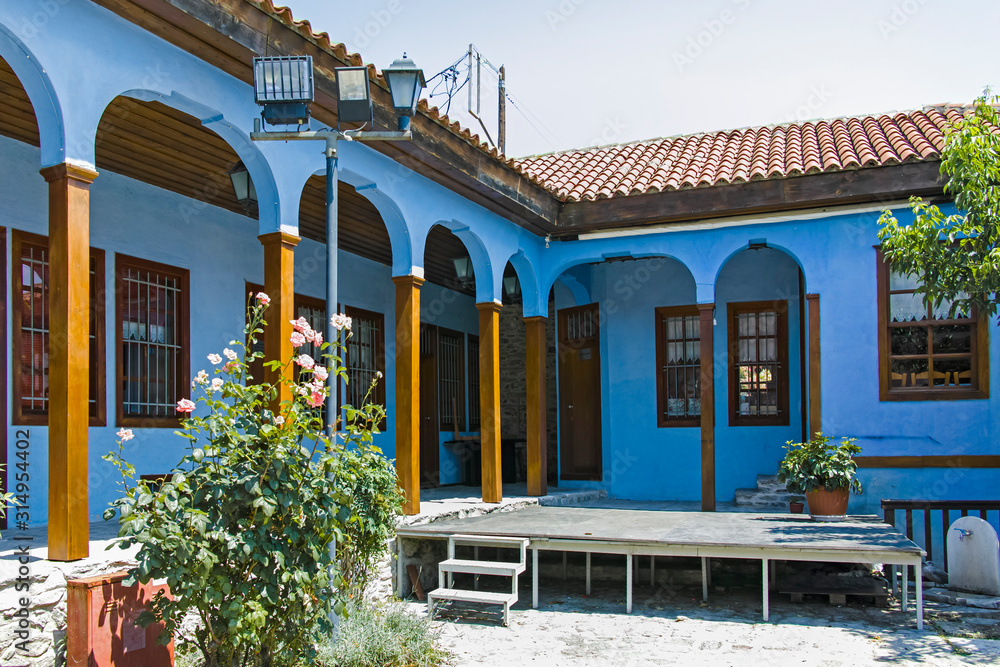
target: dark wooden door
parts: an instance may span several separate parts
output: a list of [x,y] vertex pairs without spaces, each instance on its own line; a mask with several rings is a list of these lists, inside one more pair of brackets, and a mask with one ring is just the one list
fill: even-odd
[[602,480],[602,470],[600,372],[601,368],[598,305],[589,305],[560,310],[558,317],[559,339],[559,424],[560,478],[568,480]]
[[440,485],[439,438],[438,384],[437,327],[421,323],[420,336],[420,466],[421,488],[436,487]]

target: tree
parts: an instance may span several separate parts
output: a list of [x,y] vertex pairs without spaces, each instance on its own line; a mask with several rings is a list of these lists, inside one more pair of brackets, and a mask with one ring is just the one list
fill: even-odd
[[910,207],[915,217],[911,224],[902,226],[889,210],[884,211],[879,221],[879,237],[884,255],[895,269],[918,278],[919,286],[916,291],[923,294],[926,301],[938,305],[951,302],[951,315],[976,307],[981,318],[995,315],[1000,304],[1000,156],[1000,114],[997,107],[1000,97],[991,96],[988,89],[974,104],[973,110],[946,132],[946,142],[942,153],[941,174],[947,179],[944,192],[953,197],[958,212],[947,216],[935,205],[915,196],[910,199]]

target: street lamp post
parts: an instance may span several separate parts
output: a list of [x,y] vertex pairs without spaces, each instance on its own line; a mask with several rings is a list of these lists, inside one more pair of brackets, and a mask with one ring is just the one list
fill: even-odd
[[[339,141],[411,141],[410,118],[415,112],[420,90],[425,86],[424,73],[405,55],[382,72],[389,84],[394,109],[403,112],[399,119],[399,132],[327,129],[321,130],[261,131],[260,119],[254,119],[253,141],[275,141],[308,140],[325,142],[324,153],[326,161],[326,233],[327,255],[326,280],[326,322],[325,339],[332,343],[339,341],[339,332],[332,326],[330,316],[338,310],[338,165],[337,146]],[[310,56],[287,56],[274,58],[254,58],[255,101],[263,107],[262,116],[265,123],[272,125],[303,125],[309,122],[309,105],[313,100],[313,81],[312,60]],[[372,123],[373,115],[367,66],[335,68],[338,105],[338,122],[353,122]],[[339,410],[331,396],[326,409],[326,428],[329,436],[335,429]],[[332,370],[332,361],[328,361],[330,372],[328,381],[332,385],[336,377]]]

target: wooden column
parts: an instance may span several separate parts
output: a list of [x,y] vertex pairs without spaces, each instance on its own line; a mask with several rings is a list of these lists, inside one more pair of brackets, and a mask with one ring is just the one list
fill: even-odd
[[716,511],[715,491],[715,432],[714,359],[713,336],[715,304],[699,304],[700,326],[700,359],[701,441],[701,471],[702,511]]
[[527,455],[527,488],[529,496],[543,496],[547,494],[546,390],[545,317],[524,317],[525,327],[526,367]]
[[821,360],[820,337],[820,307],[819,294],[807,294],[808,322],[808,373],[809,389],[808,393],[809,401],[809,438],[813,438],[815,433],[822,430],[821,421]]
[[[294,249],[301,238],[281,231],[276,231],[258,237],[264,247],[264,290],[272,300],[263,317],[267,323],[263,337],[265,362],[276,361],[287,362],[294,351],[289,340],[293,329],[290,321],[296,319],[294,304]],[[271,407],[274,412],[279,412],[281,403],[292,400],[291,387],[283,384],[279,388],[277,397]],[[278,382],[278,371],[267,369],[264,374],[266,383]],[[294,368],[289,364],[284,373],[289,380],[293,380]]]
[[420,510],[420,288],[425,279],[412,275],[393,277],[396,288],[396,319],[395,348],[396,404],[395,408],[396,450],[396,466],[399,486],[407,497],[402,511],[407,515],[416,515]]
[[98,174],[91,169],[65,163],[41,169],[41,173],[49,185],[49,425],[48,429],[49,471],[48,558],[57,561],[72,561],[89,556],[88,468],[89,384],[89,274],[89,188]]
[[479,314],[480,357],[479,361],[480,375],[480,388],[482,496],[484,502],[499,503],[502,499],[502,483],[500,427],[499,354],[499,312],[502,306],[496,302],[476,303]]

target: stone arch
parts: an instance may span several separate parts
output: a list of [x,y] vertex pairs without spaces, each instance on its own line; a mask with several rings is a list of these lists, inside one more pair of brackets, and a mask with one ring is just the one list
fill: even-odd
[[[503,265],[505,270],[507,262],[512,265],[519,281],[521,290],[523,311],[523,317],[540,316],[544,315],[543,297],[539,289],[538,279],[534,269],[523,250],[519,250],[511,255]],[[502,294],[503,284],[494,287],[497,294]],[[503,276],[502,271],[500,276],[501,282]]]
[[412,235],[403,212],[395,200],[387,193],[369,180],[349,170],[342,170],[339,177],[341,181],[349,184],[378,210],[389,236],[392,256],[392,273],[394,277],[414,274],[414,262]]
[[39,134],[41,161],[41,167],[50,166],[64,162],[66,158],[65,142],[66,138],[62,108],[54,87],[44,68],[26,45],[5,26],[0,23],[0,57],[7,62],[23,86],[33,107]]

